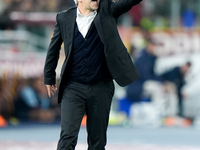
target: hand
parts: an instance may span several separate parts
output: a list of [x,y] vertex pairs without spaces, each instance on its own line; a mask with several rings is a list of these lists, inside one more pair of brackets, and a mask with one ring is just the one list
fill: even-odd
[[57,89],[56,85],[46,85],[48,93],[48,95],[49,97],[54,96],[54,92],[58,91],[57,90]]

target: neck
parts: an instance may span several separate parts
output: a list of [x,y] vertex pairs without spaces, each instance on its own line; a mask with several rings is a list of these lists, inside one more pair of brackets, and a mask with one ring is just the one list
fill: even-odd
[[78,8],[81,14],[84,14],[82,15],[86,16],[93,12],[95,10],[90,9],[86,9],[80,5],[79,4]]

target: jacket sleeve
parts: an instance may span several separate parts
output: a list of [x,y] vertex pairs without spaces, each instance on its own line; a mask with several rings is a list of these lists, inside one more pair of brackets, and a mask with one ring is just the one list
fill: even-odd
[[44,83],[47,85],[54,85],[56,82],[56,74],[55,70],[57,66],[58,61],[61,47],[62,42],[63,42],[61,35],[61,33],[58,20],[58,13],[56,17],[56,22],[57,22],[54,29],[54,33],[50,43],[46,57],[46,59],[44,69]]
[[128,12],[132,7],[140,3],[142,0],[118,0],[114,2],[112,2],[112,3],[110,7],[111,7],[111,11],[114,17],[117,18],[124,13]]

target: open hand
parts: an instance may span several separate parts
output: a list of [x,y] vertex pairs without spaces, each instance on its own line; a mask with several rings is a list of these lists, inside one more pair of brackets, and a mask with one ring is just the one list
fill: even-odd
[[49,97],[54,96],[54,92],[58,91],[57,90],[57,89],[56,85],[46,85],[48,93],[48,95]]

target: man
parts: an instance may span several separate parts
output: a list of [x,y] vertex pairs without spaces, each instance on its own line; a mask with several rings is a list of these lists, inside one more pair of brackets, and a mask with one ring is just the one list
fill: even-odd
[[154,40],[151,38],[147,38],[147,44],[145,48],[139,53],[138,57],[135,58],[135,64],[137,68],[140,73],[141,77],[133,83],[129,84],[127,87],[127,97],[129,102],[129,100],[132,102],[139,102],[147,98],[148,97],[144,97],[144,83],[149,80],[157,81],[161,81],[161,78],[155,74],[154,70],[157,57],[155,51],[156,44]]
[[162,74],[161,73],[161,77],[166,81],[169,81],[175,84],[178,98],[178,116],[180,117],[184,117],[183,102],[183,95],[181,91],[182,91],[182,88],[185,84],[185,77],[189,70],[191,66],[191,63],[189,62],[187,62],[181,66],[177,66],[166,72]]
[[78,0],[77,7],[70,8],[69,10],[59,13],[56,18],[57,22],[51,42],[48,51],[44,70],[45,82],[50,97],[56,91],[55,78],[55,69],[57,65],[61,43],[64,42],[64,46],[66,58],[61,71],[61,75],[58,96],[58,103],[61,103],[61,132],[57,150],[74,150],[77,142],[77,138],[82,118],[86,112],[87,118],[88,146],[88,150],[104,150],[106,143],[106,132],[108,123],[110,107],[114,91],[113,78],[120,86],[125,86],[136,80],[139,76],[139,74],[118,34],[116,20],[120,15],[131,9],[134,5],[138,4],[141,0],[121,0],[114,2],[107,0],[93,0]]

